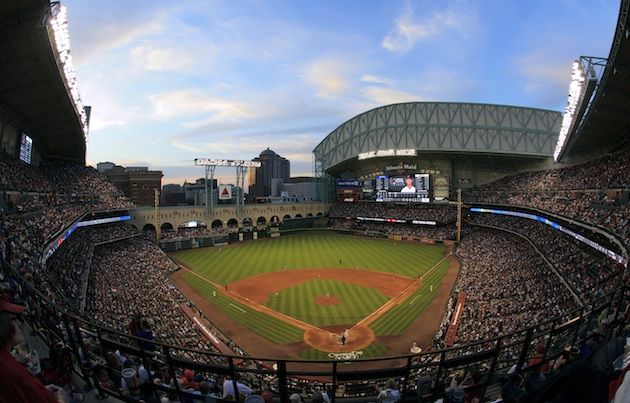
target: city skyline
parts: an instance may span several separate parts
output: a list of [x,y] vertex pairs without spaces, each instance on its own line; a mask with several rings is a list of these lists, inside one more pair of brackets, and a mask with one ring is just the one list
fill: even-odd
[[[357,114],[385,104],[410,101],[451,101],[505,104],[561,110],[565,107],[571,62],[581,55],[608,57],[619,6],[618,1],[562,1],[552,2],[464,1],[320,2],[312,3],[281,1],[263,2],[148,1],[99,3],[68,0],[70,38],[79,87],[86,104],[93,107],[87,151],[88,164],[109,160],[122,165],[144,165],[164,171],[163,183],[180,183],[203,176],[203,169],[193,166],[194,157],[252,159],[268,147],[290,160],[294,176],[312,175],[312,149],[332,130]],[[217,169],[217,177],[225,183],[234,182],[233,170]]]

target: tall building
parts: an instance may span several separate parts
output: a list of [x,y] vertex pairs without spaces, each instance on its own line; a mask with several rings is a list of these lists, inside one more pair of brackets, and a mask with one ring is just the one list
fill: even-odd
[[115,164],[111,162],[101,162],[97,164],[97,170],[102,173],[103,173],[106,171],[113,169],[115,166]]
[[125,167],[108,163],[98,163],[98,169],[105,174],[112,183],[135,204],[139,206],[150,206],[154,204],[155,199],[154,190],[156,189],[160,190],[161,186],[162,171],[151,171],[146,167]]
[[184,191],[182,186],[178,184],[167,184],[162,187],[161,200],[161,205],[168,206],[176,206],[186,204],[185,195]]
[[[183,191],[185,196],[185,200],[188,204],[193,205],[205,205],[205,199],[206,201],[205,192],[206,187],[205,182],[206,178],[199,178],[193,183],[185,182],[183,186]],[[217,180],[213,179],[212,184],[208,180],[208,191],[210,194],[212,186],[212,195],[215,206],[217,203]]]
[[289,196],[300,198],[301,200],[310,201],[319,200],[319,184],[316,178],[312,177],[294,177],[282,185],[282,191]]
[[275,190],[279,188],[280,183],[288,181],[290,177],[290,161],[267,148],[257,157],[252,160],[261,163],[261,167],[257,168],[250,168],[249,181],[249,198],[253,200],[257,197],[267,197],[272,195],[272,185],[275,181],[276,186]]

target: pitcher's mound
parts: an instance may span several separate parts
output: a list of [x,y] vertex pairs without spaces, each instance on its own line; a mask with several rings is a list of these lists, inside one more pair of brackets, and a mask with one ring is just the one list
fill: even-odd
[[340,298],[336,296],[332,295],[328,295],[330,296],[319,296],[315,299],[315,303],[321,305],[338,305],[340,302]]

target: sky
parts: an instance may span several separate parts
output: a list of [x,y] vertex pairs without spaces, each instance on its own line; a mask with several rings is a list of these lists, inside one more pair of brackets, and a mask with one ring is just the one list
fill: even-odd
[[[71,49],[83,103],[92,107],[86,162],[110,161],[123,165],[144,165],[164,171],[163,184],[190,181],[203,176],[203,168],[193,166],[194,157],[252,159],[268,147],[291,161],[291,176],[312,175],[312,149],[334,129],[360,112],[391,103],[414,101],[446,101],[506,104],[563,111],[566,102],[571,62],[581,55],[608,57],[619,10],[619,0],[421,0],[417,1],[319,0],[270,1],[157,0],[63,0],[68,9]],[[235,174],[230,168],[216,169],[220,183],[233,183]]]

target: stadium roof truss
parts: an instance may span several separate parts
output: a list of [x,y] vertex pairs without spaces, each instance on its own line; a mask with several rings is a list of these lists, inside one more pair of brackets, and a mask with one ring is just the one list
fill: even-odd
[[399,151],[416,150],[420,152],[468,153],[527,156],[537,158],[547,158],[552,156],[562,120],[561,112],[520,107],[483,104],[455,103],[414,102],[389,105],[377,108],[358,115],[344,123],[331,132],[313,151],[316,163],[325,171],[343,162],[359,158],[359,154],[383,150],[388,150],[397,156]]

